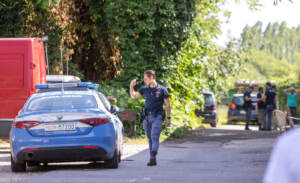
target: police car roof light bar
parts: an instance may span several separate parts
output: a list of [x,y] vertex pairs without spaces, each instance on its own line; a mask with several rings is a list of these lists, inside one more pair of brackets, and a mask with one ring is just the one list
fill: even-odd
[[91,82],[81,82],[77,83],[64,83],[64,86],[61,85],[61,83],[45,84],[39,84],[35,85],[35,88],[38,89],[44,89],[59,88],[64,87],[68,88],[73,87],[85,87],[91,89],[97,89],[99,88],[99,84],[95,84]]

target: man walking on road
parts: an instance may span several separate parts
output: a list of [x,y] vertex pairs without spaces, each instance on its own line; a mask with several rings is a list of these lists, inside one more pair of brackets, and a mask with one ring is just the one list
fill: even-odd
[[249,125],[251,119],[252,109],[252,104],[251,93],[253,92],[254,88],[253,86],[250,86],[248,90],[244,93],[244,106],[246,113],[246,121],[245,130],[250,130]]
[[272,124],[272,113],[275,108],[276,100],[276,94],[275,90],[272,89],[272,84],[269,82],[266,83],[266,88],[267,88],[264,96],[263,97],[264,102],[265,100],[265,104],[266,108],[263,117],[263,129],[261,130],[271,130]]
[[132,80],[130,84],[130,94],[132,98],[137,98],[143,95],[146,99],[145,104],[145,109],[146,117],[144,121],[144,129],[148,139],[149,144],[150,156],[150,160],[147,165],[149,166],[153,166],[157,165],[156,156],[158,152],[159,144],[159,139],[162,128],[163,116],[164,116],[163,103],[165,103],[167,112],[167,117],[166,126],[169,126],[171,123],[171,109],[170,105],[168,92],[166,88],[160,85],[156,81],[156,77],[155,72],[151,70],[144,71],[144,82],[145,86],[142,87],[137,91],[134,90],[134,86],[136,85],[136,80]]

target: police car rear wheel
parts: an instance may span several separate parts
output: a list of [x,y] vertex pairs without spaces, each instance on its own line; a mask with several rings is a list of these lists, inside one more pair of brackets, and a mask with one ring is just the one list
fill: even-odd
[[15,163],[13,159],[12,160],[12,155],[11,157],[11,168],[12,172],[25,172],[26,170],[26,163]]
[[116,150],[114,154],[113,158],[105,161],[105,167],[107,168],[116,169],[118,168],[119,160],[119,154],[117,150]]

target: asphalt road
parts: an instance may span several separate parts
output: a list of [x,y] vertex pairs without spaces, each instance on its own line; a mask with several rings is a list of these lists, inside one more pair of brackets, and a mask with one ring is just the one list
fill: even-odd
[[275,140],[276,134],[267,132],[256,132],[258,131],[246,132],[242,131],[242,126],[224,126],[220,129],[199,130],[190,137],[183,139],[162,143],[158,157],[158,166],[154,167],[146,167],[148,156],[147,145],[125,145],[127,152],[126,156],[121,163],[119,169],[112,170],[104,169],[102,163],[92,164],[51,164],[47,167],[39,167],[31,168],[27,173],[11,173],[9,165],[9,153],[7,147],[0,145],[0,182],[10,182],[33,183],[41,182],[46,183],[54,183],[59,182],[68,183],[85,182],[94,183],[104,182],[108,183],[121,182],[153,182],[157,183],[162,182],[176,182],[231,183],[259,183],[262,179],[272,146]]

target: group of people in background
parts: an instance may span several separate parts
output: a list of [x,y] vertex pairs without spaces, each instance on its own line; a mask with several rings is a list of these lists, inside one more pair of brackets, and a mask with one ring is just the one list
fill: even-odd
[[258,106],[258,118],[260,125],[259,127],[261,131],[262,130],[270,131],[272,128],[272,119],[273,109],[274,111],[277,107],[276,86],[271,84],[272,83],[268,82],[266,84],[266,88],[260,87],[257,95],[258,101],[257,100]]
[[[266,88],[260,87],[257,96],[258,102],[257,100],[258,108],[258,118],[260,126],[260,130],[265,130],[267,131],[272,129],[272,113],[275,108],[276,110],[276,102],[277,104],[276,97],[276,87],[274,86],[269,82],[267,82],[265,86],[266,86]],[[250,86],[248,90],[244,93],[244,106],[246,113],[246,121],[245,130],[250,130],[249,125],[251,118],[253,108],[251,94],[254,90],[254,86]]]
[[[272,130],[272,118],[273,112],[277,107],[277,101],[276,86],[271,84],[270,82],[266,82],[265,87],[259,87],[259,89],[257,95],[257,106],[258,114],[259,130],[268,131]],[[287,101],[286,103],[288,114],[289,116],[293,116],[293,117],[297,116],[298,96],[296,90],[292,87],[288,90],[283,90],[287,97]],[[249,124],[251,120],[251,116],[253,108],[251,94],[254,90],[254,86],[250,86],[246,92],[244,94],[244,108],[246,112],[246,121],[245,130],[250,130],[249,128]]]

